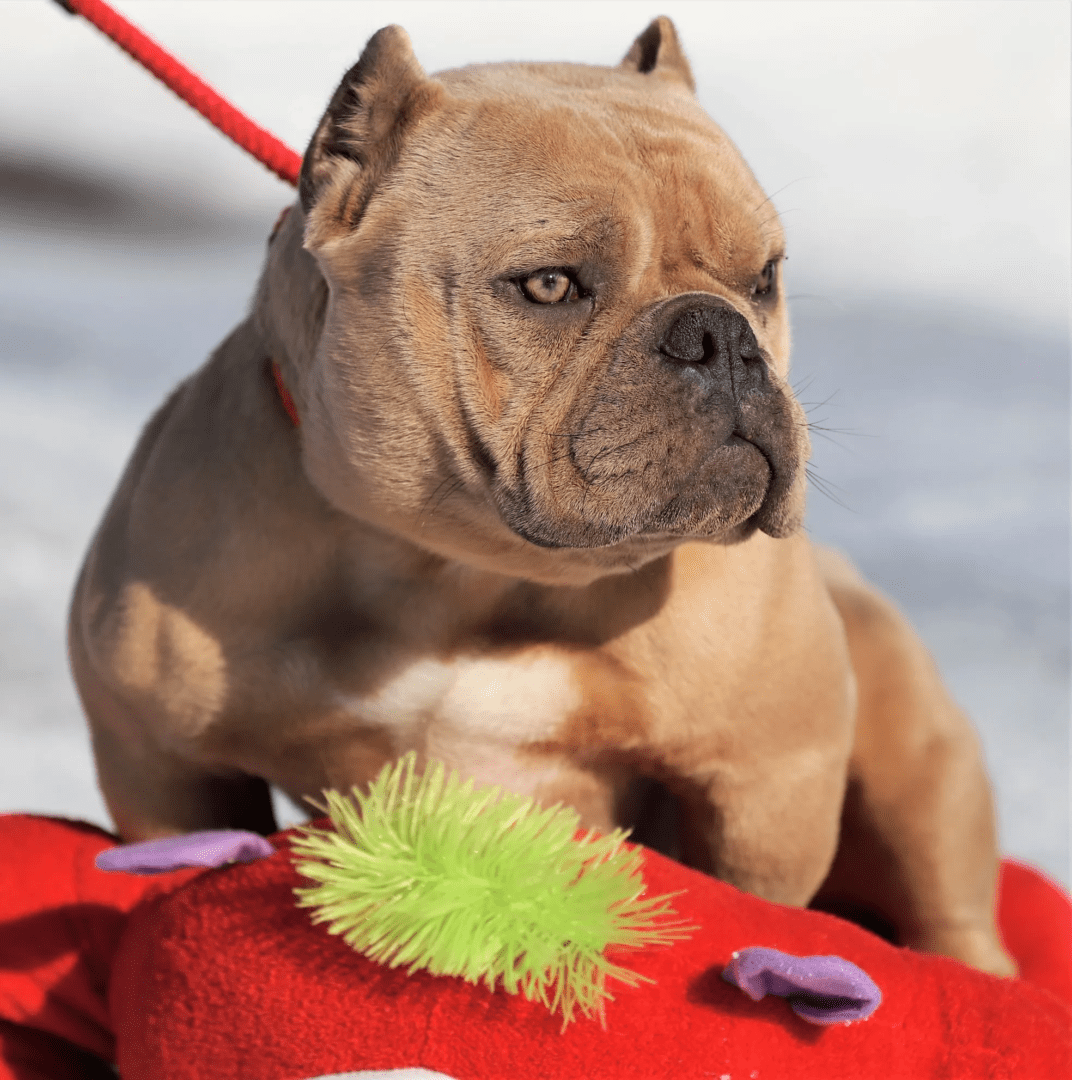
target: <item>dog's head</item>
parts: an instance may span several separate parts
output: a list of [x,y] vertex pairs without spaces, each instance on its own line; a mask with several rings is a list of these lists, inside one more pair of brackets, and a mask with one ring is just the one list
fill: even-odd
[[734,543],[757,531],[785,537],[801,524],[808,439],[803,413],[787,387],[788,329],[781,274],[785,240],[776,214],[734,146],[695,102],[692,77],[670,21],[660,17],[641,34],[617,69],[560,64],[503,64],[471,67],[426,77],[400,28],[381,29],[339,86],[308,148],[301,175],[298,227],[327,287],[312,330],[286,347],[302,417],[306,470],[333,505],[450,557],[544,580],[574,581],[639,565],[689,538]]

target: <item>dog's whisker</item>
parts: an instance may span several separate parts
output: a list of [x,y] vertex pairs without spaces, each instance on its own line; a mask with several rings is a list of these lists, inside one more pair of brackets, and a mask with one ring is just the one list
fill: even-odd
[[857,512],[834,492],[848,493],[843,489],[822,478],[809,466],[805,469],[807,477],[811,485],[825,497],[852,514]]
[[534,466],[527,466],[526,469],[527,474],[535,474],[569,459],[570,455],[568,451],[557,454],[551,455],[544,461]]
[[[426,521],[436,513],[449,497],[465,485],[461,478],[448,477],[438,485],[429,497],[424,506],[418,515],[418,527],[423,529]],[[444,487],[448,488],[437,500],[436,497]]]
[[812,431],[847,436],[857,438],[878,438],[876,434],[867,432],[863,432],[856,429],[830,427],[818,421],[807,421],[807,427]]
[[816,436],[844,450],[849,449],[845,445],[821,428],[817,428],[809,426],[809,430]]
[[789,208],[785,210],[776,211],[757,226],[762,229],[765,226],[771,222],[779,219],[787,214],[799,212],[799,208]]
[[834,401],[840,391],[835,389],[828,397],[821,401],[817,402],[799,402],[802,407],[807,413],[815,409],[824,407]]
[[811,176],[802,176],[790,181],[774,192],[763,200],[755,207],[753,212],[760,210],[766,204],[793,185],[806,179],[811,179]]
[[577,432],[550,432],[544,431],[539,433],[547,437],[554,438],[587,438],[607,430],[604,426],[588,429],[583,429]]

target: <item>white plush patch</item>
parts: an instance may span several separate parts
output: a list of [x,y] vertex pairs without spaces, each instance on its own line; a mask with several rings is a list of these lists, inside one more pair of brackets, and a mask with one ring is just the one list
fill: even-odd
[[445,1074],[434,1072],[420,1068],[405,1068],[396,1070],[380,1071],[369,1071],[351,1072],[318,1077],[311,1080],[454,1080]]

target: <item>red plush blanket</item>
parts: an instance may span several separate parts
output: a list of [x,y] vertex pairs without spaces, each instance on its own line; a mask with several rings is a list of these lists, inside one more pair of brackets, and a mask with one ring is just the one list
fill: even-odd
[[[1066,1078],[1072,1074],[1072,904],[1056,887],[1030,868],[1006,861],[1001,879],[1000,922],[1007,946],[1021,965],[1021,979],[1003,980],[970,970],[955,961],[907,952],[835,917],[768,904],[648,852],[643,873],[650,893],[686,891],[674,901],[678,913],[700,928],[688,941],[628,955],[627,965],[656,981],[635,989],[620,988],[606,1011],[606,1028],[582,1018],[565,1029],[542,1006],[454,979],[386,970],[359,956],[294,906],[292,888],[300,882],[284,849],[263,861],[211,870],[184,870],[146,879],[98,871],[93,858],[116,839],[85,824],[9,815],[0,819],[0,1080],[60,1080],[113,1076],[102,1062],[115,1061],[124,1080],[298,1080],[330,1073],[422,1066],[461,1080],[696,1079],[851,1078]],[[883,1001],[870,1019],[820,1028],[802,1020],[781,997],[754,1001],[721,977],[736,951],[759,945],[802,956],[836,954],[858,965],[879,985]]]

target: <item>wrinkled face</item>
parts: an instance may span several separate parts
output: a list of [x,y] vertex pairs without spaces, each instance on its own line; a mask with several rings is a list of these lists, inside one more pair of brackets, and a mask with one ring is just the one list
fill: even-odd
[[775,212],[735,149],[682,86],[646,86],[643,76],[567,65],[502,65],[445,73],[439,107],[409,135],[394,166],[350,224],[310,246],[331,289],[313,375],[316,420],[308,437],[309,472],[335,503],[450,554],[491,565],[561,567],[564,577],[632,568],[687,539],[737,542],[760,530],[779,537],[797,529],[803,509],[803,467],[809,448],[803,414],[786,386],[789,337],[780,275],[785,243]]

